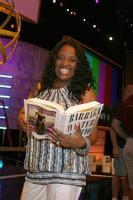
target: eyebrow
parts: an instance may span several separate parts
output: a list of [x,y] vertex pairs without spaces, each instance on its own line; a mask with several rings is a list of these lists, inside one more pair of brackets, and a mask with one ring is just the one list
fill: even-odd
[[[77,58],[77,56],[76,55],[72,55],[69,57],[74,58],[78,59]],[[60,55],[65,57],[62,53],[58,53],[57,56]]]

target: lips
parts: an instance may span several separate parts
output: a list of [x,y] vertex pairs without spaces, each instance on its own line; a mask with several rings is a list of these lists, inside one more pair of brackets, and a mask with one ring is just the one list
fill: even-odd
[[71,71],[68,69],[61,68],[60,71],[61,74],[66,75]]

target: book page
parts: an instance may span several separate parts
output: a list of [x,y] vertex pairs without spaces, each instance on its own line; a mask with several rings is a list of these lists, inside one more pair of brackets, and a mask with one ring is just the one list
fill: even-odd
[[48,101],[43,99],[35,98],[31,98],[26,100],[25,101],[31,104],[38,105],[39,105],[43,108],[49,109],[49,110],[53,109],[54,110],[59,110],[62,114],[64,111],[64,110],[63,106],[60,105],[54,102]]
[[69,108],[64,112],[67,114],[69,114],[75,112],[81,111],[85,111],[91,109],[100,104],[100,103],[96,101],[91,101],[93,102],[89,102],[82,104],[76,105]]
[[103,105],[101,104],[100,104],[96,106],[95,107],[88,110],[83,111],[75,112],[71,114],[67,115],[67,119],[65,125],[65,134],[71,135],[75,133],[76,129],[76,125],[80,124],[80,127],[83,137],[88,136],[94,131],[97,125],[98,121]]

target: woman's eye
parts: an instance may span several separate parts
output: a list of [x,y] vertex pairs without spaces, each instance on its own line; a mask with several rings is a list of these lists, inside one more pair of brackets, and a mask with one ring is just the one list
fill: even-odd
[[72,63],[72,64],[77,62],[77,59],[75,58],[66,58],[61,56],[57,56],[57,59],[56,60],[61,62],[66,61],[70,63]]
[[78,61],[75,59],[70,59],[69,61],[72,63],[76,63]]
[[57,56],[57,60],[59,61],[64,60],[64,58],[60,56]]

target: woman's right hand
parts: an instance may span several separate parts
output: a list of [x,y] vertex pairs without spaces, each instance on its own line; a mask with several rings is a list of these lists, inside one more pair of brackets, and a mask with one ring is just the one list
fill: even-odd
[[27,126],[27,124],[25,120],[25,115],[24,110],[21,110],[18,116],[18,123],[21,129],[25,132],[26,132]]
[[[25,132],[31,133],[35,128],[29,127],[31,128],[28,128],[30,130],[27,130],[27,123],[25,120],[25,115],[24,108],[22,108],[19,113],[18,116],[18,123],[21,130]],[[28,96],[28,98],[32,98],[36,96],[37,95],[39,90],[41,89],[41,85],[39,81],[37,84],[36,83],[33,89]]]

